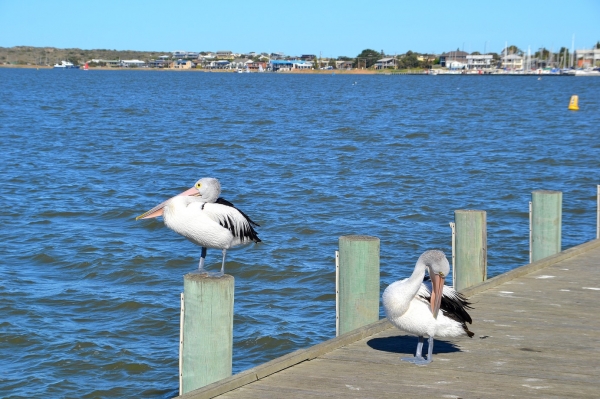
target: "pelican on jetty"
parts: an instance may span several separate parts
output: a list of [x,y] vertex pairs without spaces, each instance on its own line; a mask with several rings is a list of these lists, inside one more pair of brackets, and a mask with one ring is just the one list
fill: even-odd
[[137,217],[136,220],[154,218],[162,215],[165,225],[172,230],[188,239],[202,248],[197,272],[209,274],[204,268],[204,262],[208,248],[222,249],[222,266],[220,272],[212,275],[219,276],[224,275],[224,269],[227,249],[252,242],[261,242],[254,228],[259,225],[253,221],[243,212],[235,207],[231,202],[219,197],[221,190],[219,180],[212,178],[202,178],[195,183],[193,187],[165,201]]
[[[390,284],[385,290],[382,296],[382,300],[386,316],[390,323],[399,329],[418,336],[418,343],[415,356],[401,359],[418,365],[426,365],[432,361],[434,337],[456,337],[466,335],[471,337],[475,334],[469,330],[466,323],[472,323],[472,319],[466,310],[471,308],[469,303],[463,295],[451,288],[444,285],[445,278],[451,269],[444,253],[439,250],[428,250],[419,257],[412,275],[408,278]],[[423,337],[428,335],[428,353],[427,358],[422,357]],[[425,278],[426,269],[429,274],[429,278]]]

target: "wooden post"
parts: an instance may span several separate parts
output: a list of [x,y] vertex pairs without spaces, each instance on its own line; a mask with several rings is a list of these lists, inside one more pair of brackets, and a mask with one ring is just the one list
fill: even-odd
[[339,313],[340,315],[339,308],[339,251],[335,251],[335,266],[336,270],[335,279],[335,283],[336,305],[336,337],[339,336],[340,327],[339,322]]
[[600,185],[597,185],[597,225],[596,238],[599,239],[600,239]]
[[562,214],[562,192],[558,191],[542,190],[537,190],[532,192],[531,219],[531,261],[534,262],[538,260],[561,252],[561,236]]
[[190,273],[184,276],[184,289],[182,334],[181,363],[180,378],[181,383],[180,392],[185,393],[209,384],[232,375],[233,312],[234,294],[234,278],[228,274],[221,277],[210,277],[204,274]]
[[337,297],[339,313],[339,335],[348,332],[379,320],[380,272],[380,240],[376,237],[357,235],[339,237],[339,296]]
[[453,278],[454,287],[458,291],[465,289],[486,280],[487,276],[487,237],[486,212],[481,210],[455,210],[455,245],[456,253],[453,257],[456,263]]

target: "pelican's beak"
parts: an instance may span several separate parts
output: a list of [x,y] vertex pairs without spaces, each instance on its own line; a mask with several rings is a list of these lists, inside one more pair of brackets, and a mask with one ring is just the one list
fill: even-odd
[[[136,220],[143,219],[154,218],[163,215],[164,209],[163,209],[166,205],[173,197],[172,197],[158,205],[149,210],[136,218]],[[199,195],[198,190],[194,187],[193,187],[177,195],[178,196],[195,196]]]
[[430,304],[433,317],[437,319],[437,316],[440,308],[443,291],[444,282],[445,282],[445,275],[441,272],[438,274],[435,273],[431,275],[432,289]]

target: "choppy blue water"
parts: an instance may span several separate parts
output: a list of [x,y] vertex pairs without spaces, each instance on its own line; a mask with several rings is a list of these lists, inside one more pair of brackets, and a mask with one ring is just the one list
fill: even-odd
[[[263,243],[229,251],[226,271],[235,277],[234,373],[295,350],[335,336],[334,255],[340,235],[363,234],[380,237],[382,287],[409,274],[420,252],[433,247],[451,253],[450,223],[456,209],[484,209],[488,217],[489,277],[528,263],[528,202],[534,189],[563,190],[563,249],[595,238],[596,187],[600,180],[600,79],[561,77],[413,76],[375,76],[188,73],[136,71],[73,71],[0,69],[0,196],[2,200],[0,248],[0,397],[130,397],[167,398],[178,393],[179,296],[184,274],[196,268],[200,249],[163,226],[162,220],[135,221],[134,217],[207,175],[220,178],[224,196],[262,225],[258,230]],[[220,250],[208,250],[208,267],[219,268]],[[571,94],[580,95],[580,112],[566,110]]]

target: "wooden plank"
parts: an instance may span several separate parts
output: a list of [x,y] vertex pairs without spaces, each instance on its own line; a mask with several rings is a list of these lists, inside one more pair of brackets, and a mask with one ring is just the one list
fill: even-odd
[[189,392],[178,397],[184,399],[197,399],[212,398],[221,394],[242,386],[308,360],[318,357],[335,349],[349,344],[375,334],[381,331],[392,328],[387,319],[383,319],[375,323],[355,330],[335,338],[314,346],[296,351],[240,373],[216,382],[199,389]]
[[313,397],[361,398],[416,397],[489,397],[493,395],[524,397],[563,397],[583,396],[594,397],[597,388],[596,384],[567,383],[563,380],[555,380],[547,378],[536,378],[495,373],[492,380],[489,373],[475,373],[449,368],[439,368],[419,367],[406,364],[389,364],[378,367],[373,366],[368,372],[351,362],[316,359],[308,363],[302,364],[291,370],[286,370],[260,383],[248,385],[244,390],[233,391],[222,398],[245,398],[250,391],[260,392],[263,398],[278,397],[292,398]]
[[475,337],[471,339],[435,340],[434,361],[426,367],[420,367],[400,361],[400,357],[414,352],[417,339],[393,328],[384,320],[308,349],[295,352],[214,384],[212,388],[190,392],[185,398],[207,398],[217,396],[221,398],[283,398],[289,399],[312,397],[340,398],[455,397],[476,397],[495,398],[518,397],[539,398],[596,397],[598,388],[596,370],[600,368],[600,346],[596,338],[600,332],[600,317],[589,305],[597,302],[600,296],[600,240],[595,240],[508,273],[510,278],[498,276],[468,290],[474,303],[473,316]]
[[570,248],[555,255],[551,256],[545,258],[520,267],[489,279],[477,285],[460,291],[466,296],[469,297],[487,290],[531,273],[535,271],[540,270],[569,258],[581,255],[600,246],[600,239],[596,239],[575,247]]
[[[577,375],[577,381],[595,382],[597,379],[595,370],[600,366],[600,359],[595,358],[598,349],[591,335],[586,342],[579,342],[581,336],[573,335],[565,335],[565,339],[570,336],[577,339],[566,340],[560,347],[546,343],[542,334],[533,333],[526,335],[503,334],[486,331],[493,334],[484,339],[446,340],[436,340],[434,348],[434,362],[427,367],[459,369],[464,371],[479,372],[486,370],[502,371],[506,374],[528,375],[533,371],[536,377],[546,378],[551,375],[558,379],[565,375]],[[413,353],[416,345],[416,339],[410,336],[389,334],[393,329],[373,337],[322,356],[318,359],[346,361],[358,364],[357,368],[377,372],[375,364],[387,365],[391,364],[412,366],[400,361],[400,358]],[[539,368],[539,364],[544,364],[544,368]]]

